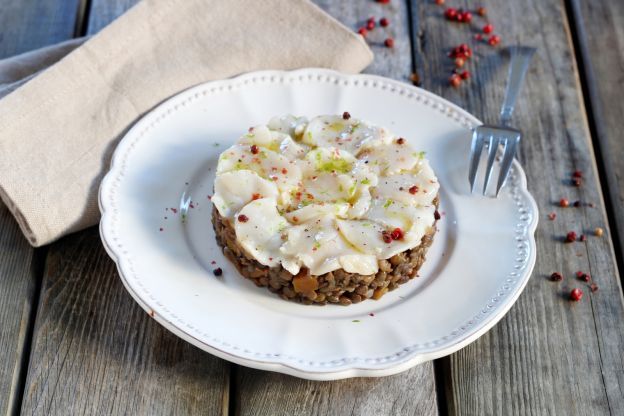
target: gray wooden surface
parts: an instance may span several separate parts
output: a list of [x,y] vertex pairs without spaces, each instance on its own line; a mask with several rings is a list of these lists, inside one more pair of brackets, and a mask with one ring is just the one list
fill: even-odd
[[611,219],[617,232],[614,236],[620,260],[624,257],[624,187],[624,147],[622,143],[622,116],[624,112],[624,101],[622,97],[624,86],[624,5],[623,1],[591,1],[571,0],[570,8],[575,20],[573,31],[578,44],[577,48],[582,64],[582,74],[588,101],[588,109],[594,140],[598,147],[597,151],[603,167],[602,172],[606,192],[611,202]]
[[[524,293],[505,318],[483,337],[454,355],[389,378],[315,382],[239,367],[210,356],[171,335],[143,313],[126,292],[100,243],[96,228],[70,236],[39,252],[30,250],[4,207],[0,208],[0,410],[11,414],[21,402],[23,413],[50,414],[366,414],[371,415],[394,414],[624,414],[622,349],[624,340],[622,291],[604,206],[611,207],[611,221],[623,236],[621,163],[624,146],[617,134],[621,85],[624,5],[618,0],[517,2],[490,0],[486,3],[492,21],[503,34],[503,44],[521,43],[538,47],[515,117],[525,136],[519,156],[528,173],[529,187],[539,204],[541,215],[537,235],[539,252],[535,272]],[[371,15],[390,17],[391,27],[375,31],[370,38],[377,59],[366,71],[406,81],[415,67],[425,88],[461,105],[485,121],[495,121],[504,90],[506,56],[486,46],[475,48],[477,64],[469,67],[474,76],[470,84],[456,90],[446,86],[451,67],[445,51],[472,38],[468,26],[445,23],[433,1],[393,1],[384,7],[372,0],[316,0],[320,6],[355,30]],[[70,37],[75,33],[95,33],[137,0],[0,0],[0,58]],[[608,231],[603,238],[566,246],[559,240],[569,230],[586,231],[600,225]],[[591,272],[600,290],[594,294],[572,276],[577,269]],[[561,197],[595,203],[596,207],[559,209],[553,205]],[[585,299],[573,305],[564,296],[571,287],[584,287]],[[575,168],[585,172],[584,186],[572,188],[567,181]],[[555,270],[568,276],[564,283],[552,283],[546,278]],[[608,200],[603,200],[597,172],[606,177]],[[381,45],[387,34],[395,38],[396,46],[391,51]],[[600,152],[595,156],[588,125],[588,116]],[[549,211],[558,211],[557,221],[546,220]]]
[[20,388],[25,372],[28,356],[29,330],[31,326],[34,312],[33,303],[35,298],[37,278],[34,267],[34,250],[30,247],[13,218],[4,205],[0,204],[0,355],[0,412],[10,413],[19,406],[21,393]]
[[[533,60],[515,114],[515,123],[523,129],[524,135],[519,157],[527,174],[529,188],[538,203],[541,215],[537,232],[538,256],[533,276],[520,298],[503,320],[482,338],[445,360],[446,397],[451,414],[562,414],[624,414],[623,377],[624,313],[619,279],[610,239],[590,236],[585,243],[563,244],[560,239],[570,230],[585,232],[607,223],[573,50],[564,3],[557,0],[545,0],[538,2],[513,2],[505,0],[489,0],[487,4],[491,21],[503,32],[503,43],[536,46],[538,50]],[[452,91],[440,79],[440,74],[448,74],[448,60],[443,51],[469,37],[469,31],[454,28],[439,17],[441,13],[429,4],[420,3],[414,10],[415,33],[420,35],[420,41],[414,42],[424,87],[442,95],[459,104],[487,122],[495,122],[502,102],[507,68],[505,57],[486,46],[475,49],[478,61],[470,87]],[[553,203],[563,197],[597,204],[596,208],[556,208]],[[577,270],[590,271],[599,287],[599,292],[591,293],[587,286],[573,277]],[[573,305],[565,297],[571,287],[581,287],[585,293],[584,301]],[[571,173],[576,169],[584,171],[584,185],[577,189],[570,184]],[[545,278],[555,271],[561,271],[568,278],[558,285]],[[554,210],[559,215],[555,221],[549,221],[546,214]]]
[[[0,413],[13,413],[19,408],[21,399],[21,390],[26,372],[32,325],[35,309],[33,304],[37,294],[41,258],[46,253],[44,248],[37,255],[22,235],[17,224],[4,205],[0,201]],[[77,1],[69,0],[24,0],[18,1],[0,2],[0,58],[5,57],[64,40],[72,37],[76,19]],[[45,13],[53,19],[44,18]]]
[[101,245],[97,228],[92,229],[63,239],[50,247],[44,274],[22,410],[26,414],[57,415],[72,414],[126,414],[165,415],[175,413],[187,415],[222,414],[227,410],[229,398],[229,364],[198,349],[173,335],[154,321],[130,298],[117,275],[116,268]]

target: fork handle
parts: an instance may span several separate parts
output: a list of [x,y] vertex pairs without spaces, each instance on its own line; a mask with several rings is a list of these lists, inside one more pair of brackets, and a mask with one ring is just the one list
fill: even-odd
[[535,48],[525,47],[514,47],[512,50],[512,54],[507,83],[504,102],[501,111],[501,124],[504,126],[508,126],[511,120],[516,100],[525,76],[531,59],[536,50]]

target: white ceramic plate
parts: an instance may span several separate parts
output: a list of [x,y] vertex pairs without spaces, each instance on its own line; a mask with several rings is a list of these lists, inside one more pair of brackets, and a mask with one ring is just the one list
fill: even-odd
[[[478,338],[508,311],[526,284],[535,262],[534,232],[537,224],[537,206],[526,188],[525,174],[515,161],[508,182],[498,199],[469,194],[466,174],[471,130],[480,121],[460,108],[429,92],[389,79],[367,75],[347,75],[320,69],[308,69],[291,72],[260,72],[206,84],[187,90],[156,108],[135,125],[121,141],[100,190],[101,234],[105,247],[118,266],[123,283],[138,303],[165,327],[186,340],[215,355],[238,364],[318,380],[394,374],[431,359],[450,354]],[[218,155],[252,125],[266,123],[272,116],[289,113],[310,116],[345,112],[387,127],[425,152],[440,180],[442,221],[419,277],[381,298],[346,307],[331,305],[320,307],[288,302],[242,278],[217,247],[210,219],[212,186]],[[186,224],[170,209],[179,207],[181,194],[191,195],[193,202]],[[217,267],[223,268],[223,277],[216,278],[211,271]]]

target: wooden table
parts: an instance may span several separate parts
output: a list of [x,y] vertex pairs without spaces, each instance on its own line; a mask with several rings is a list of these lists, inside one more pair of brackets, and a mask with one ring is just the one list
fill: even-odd
[[[271,415],[328,414],[404,415],[455,414],[475,415],[530,414],[624,414],[624,312],[620,277],[624,232],[624,142],[619,131],[624,113],[624,2],[620,0],[542,0],[538,1],[482,0],[505,44],[522,43],[538,47],[514,119],[525,135],[519,154],[542,215],[537,232],[538,258],[533,276],[521,297],[504,319],[476,342],[450,356],[387,378],[316,382],[240,367],[216,358],[176,338],[148,317],[124,290],[114,266],[103,249],[96,228],[73,235],[42,249],[31,249],[5,207],[0,208],[0,412],[34,414],[246,414]],[[394,1],[384,6],[370,0],[316,0],[321,7],[354,30],[371,15],[388,17],[392,23],[386,30],[396,39],[393,50],[383,47],[383,32],[377,29],[370,38],[377,58],[366,71],[409,82],[410,73],[417,72],[424,88],[446,97],[486,121],[495,121],[502,98],[506,73],[505,58],[488,46],[479,47],[471,81],[457,90],[446,85],[452,64],[445,51],[471,36],[467,27],[447,23],[433,1]],[[0,0],[0,58],[81,35],[95,33],[137,0]],[[571,276],[564,285],[547,280],[553,270],[572,276],[576,270],[590,271],[600,290],[593,293],[586,287],[584,300],[575,304],[566,299],[571,286],[585,286]],[[606,229],[604,238],[590,237],[586,243],[563,244],[561,238],[570,229],[588,233],[597,226]],[[563,209],[555,207],[561,197],[596,205]],[[572,170],[583,170],[584,184],[577,188],[568,183]],[[546,218],[550,210],[559,213],[555,222]],[[460,2],[454,5],[477,7],[478,3]]]

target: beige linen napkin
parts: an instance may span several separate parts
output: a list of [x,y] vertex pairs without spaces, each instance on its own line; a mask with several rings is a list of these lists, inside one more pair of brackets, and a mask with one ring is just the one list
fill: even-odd
[[67,234],[95,224],[99,219],[97,193],[100,180],[108,168],[110,157],[120,136],[143,114],[168,97],[184,89],[209,80],[226,78],[249,71],[265,69],[292,69],[304,67],[325,67],[347,72],[359,72],[372,61],[372,53],[363,40],[307,0],[145,0],[82,45],[80,40],[0,62],[0,95],[9,92],[0,102],[0,196],[13,214],[31,244],[37,246],[49,243]]

